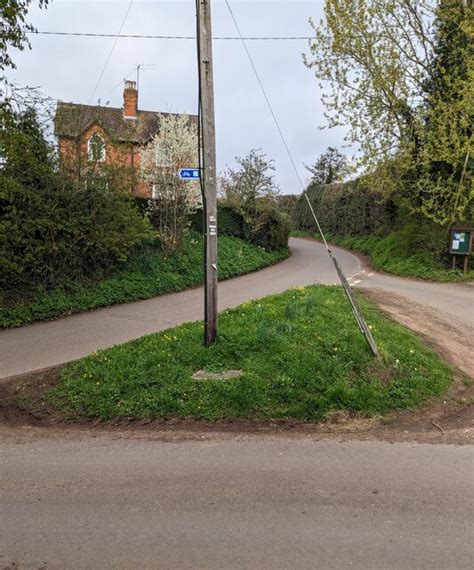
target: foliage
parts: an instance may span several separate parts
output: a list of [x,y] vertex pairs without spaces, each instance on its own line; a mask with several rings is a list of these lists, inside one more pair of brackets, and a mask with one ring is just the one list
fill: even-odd
[[474,118],[474,60],[472,48],[474,37],[474,11],[462,2],[451,0],[440,0],[438,6],[435,33],[433,72],[427,85],[427,102],[424,116],[425,124],[421,135],[419,176],[417,182],[417,189],[420,208],[424,215],[443,224],[447,224],[464,219],[474,220],[474,157],[472,151],[472,129]]
[[289,221],[278,210],[277,202],[279,195],[279,189],[275,182],[273,173],[275,169],[273,160],[269,160],[260,149],[252,149],[247,156],[234,158],[239,166],[238,169],[227,168],[221,175],[219,181],[219,193],[221,197],[220,204],[231,208],[243,217],[243,227],[245,239],[251,242],[271,250],[286,247],[289,233]]
[[305,58],[306,65],[314,70],[322,85],[329,85],[330,93],[323,96],[329,126],[348,125],[350,129],[348,140],[359,145],[362,155],[361,160],[369,176],[369,183],[374,190],[397,193],[412,212],[419,213],[441,224],[468,218],[472,215],[472,163],[467,160],[472,142],[471,136],[474,99],[473,62],[469,46],[472,41],[472,2],[458,0],[326,0],[325,19],[318,25],[312,22],[316,38],[311,44],[311,56]]
[[299,199],[299,195],[293,194],[287,194],[285,195],[278,195],[276,198],[276,202],[278,210],[287,220],[291,228],[293,228],[294,220],[295,209]]
[[8,122],[1,135],[1,149],[3,158],[2,173],[0,180],[0,287],[5,296],[16,294],[21,290],[37,286],[50,287],[58,281],[85,277],[127,259],[136,246],[150,235],[149,225],[136,211],[127,188],[120,187],[124,180],[121,171],[112,170],[100,172],[100,176],[89,173],[87,180],[76,183],[63,176],[57,167],[54,149],[45,139],[33,108],[20,113],[10,113]]
[[201,202],[199,183],[182,180],[176,175],[179,169],[198,164],[198,151],[197,124],[184,115],[175,115],[169,114],[160,116],[160,130],[148,144],[141,150],[141,157],[142,177],[148,185],[153,187],[153,198],[149,203],[148,216],[153,226],[157,230],[164,253],[169,254],[178,249],[182,242],[190,223],[190,215]]
[[[58,282],[51,291],[38,286],[28,297],[0,305],[0,327],[13,327],[39,320],[49,319],[62,315],[151,297],[199,285],[203,280],[202,239],[198,234],[190,233],[178,251],[169,256],[163,254],[160,248],[152,243],[145,249],[136,252],[124,263],[113,271],[108,271],[101,275],[95,275],[93,279]],[[254,271],[278,262],[287,257],[289,251],[285,248],[270,252],[233,237],[221,236],[219,240],[219,276],[221,280]]]
[[[8,52],[9,46],[22,51],[25,47],[31,47],[26,32],[34,31],[34,27],[30,24],[26,23],[26,17],[32,0],[2,0],[0,13],[1,17],[0,32],[0,69],[3,70],[9,67],[16,68]],[[50,0],[38,0],[37,2],[40,8],[47,7]]]
[[359,143],[367,161],[373,165],[377,163],[381,156],[390,156],[394,147],[406,142],[412,143],[416,134],[418,117],[416,111],[424,86],[432,55],[432,33],[431,16],[435,6],[435,0],[325,0],[325,20],[318,25],[311,21],[316,36],[310,47],[313,58],[305,57],[305,64],[314,70],[322,84],[328,84],[331,92],[323,97],[330,126],[349,125],[351,129],[349,137],[350,142]]
[[[373,191],[360,181],[343,184],[323,185],[311,184],[307,190],[307,194],[318,217],[324,232],[343,235],[372,233],[394,225],[398,209],[394,203],[384,195]],[[316,231],[316,226],[305,197],[301,196],[295,210],[295,229],[300,230],[311,230]]]
[[[269,251],[275,251],[287,247],[290,228],[288,217],[272,204],[265,201],[257,201],[250,222],[234,207],[218,204],[218,212],[217,219],[219,235],[228,235],[241,238],[253,244],[264,248]],[[193,229],[202,233],[203,223],[202,210],[197,210],[193,216],[192,225]]]
[[268,199],[272,199],[279,194],[279,189],[274,179],[273,173],[275,170],[274,161],[267,158],[266,154],[260,149],[253,149],[244,157],[238,156],[234,158],[238,166],[237,170],[229,167],[220,175],[219,182],[219,194],[224,204],[231,206],[240,211],[245,216],[255,208],[257,201],[263,198]]
[[250,224],[247,224],[246,232],[248,237],[247,238],[250,242],[265,248],[271,251],[287,247],[290,229],[289,220],[272,204],[263,201],[257,203]]
[[[218,203],[217,208],[217,215],[218,233],[220,236],[224,235],[236,237],[243,239],[247,238],[246,225],[243,216],[232,207]],[[191,228],[201,234],[203,233],[203,209],[198,209],[192,214]]]
[[332,147],[328,147],[327,151],[320,156],[313,165],[305,165],[305,167],[311,174],[311,184],[329,184],[342,181],[344,179],[347,167],[347,158],[336,149]]
[[[313,286],[250,302],[221,314],[219,324],[219,341],[210,348],[203,348],[201,322],[191,323],[99,352],[65,367],[61,372],[61,383],[47,395],[47,400],[69,417],[117,418],[187,418],[192,417],[211,420],[242,417],[255,419],[292,418],[319,420],[335,410],[346,410],[368,416],[390,410],[414,407],[430,397],[441,395],[450,383],[453,373],[431,349],[424,345],[410,331],[388,319],[373,304],[361,297],[360,302],[380,349],[381,359],[374,361],[354,320],[342,291],[339,287]],[[201,369],[212,372],[240,369],[244,372],[240,378],[225,381],[192,379],[192,373]]]

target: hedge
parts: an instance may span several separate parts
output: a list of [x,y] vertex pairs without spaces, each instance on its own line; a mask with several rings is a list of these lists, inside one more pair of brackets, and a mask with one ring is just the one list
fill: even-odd
[[[233,208],[229,206],[220,205],[218,207],[217,221],[219,235],[226,235],[240,238],[271,251],[287,247],[290,228],[286,218],[280,214],[276,208],[262,208],[256,211],[253,217],[255,221],[251,224],[246,222],[243,216]],[[191,224],[191,228],[202,234],[203,228],[203,211],[200,209],[194,213]]]
[[[352,182],[344,184],[323,185],[313,184],[308,187],[307,194],[318,216],[321,226],[325,232],[341,235],[355,235],[368,234],[391,228],[396,224],[399,213],[398,207],[393,201],[369,189],[358,182]],[[317,228],[304,196],[302,196],[297,203],[294,214],[294,225],[297,230],[304,230],[315,231]]]
[[[246,233],[246,225],[242,215],[237,212],[232,208],[227,206],[218,205],[218,213],[217,217],[218,221],[218,231],[219,235],[226,235],[245,239],[248,237]],[[192,230],[193,229],[201,234],[203,233],[203,213],[202,209],[198,209],[193,215],[191,223]]]
[[[372,256],[377,254],[381,260],[377,268],[393,272],[393,263],[410,259],[417,268],[416,272],[411,273],[398,271],[399,274],[418,274],[422,276],[425,267],[426,272],[438,275],[443,266],[448,269],[450,262],[448,251],[449,232],[447,228],[438,225],[420,215],[413,215],[399,207],[394,200],[371,190],[358,181],[343,184],[321,185],[312,184],[308,189],[307,193],[323,230],[332,241],[361,251]],[[296,230],[313,233],[318,233],[313,217],[304,196],[301,196],[295,209],[294,224]]]

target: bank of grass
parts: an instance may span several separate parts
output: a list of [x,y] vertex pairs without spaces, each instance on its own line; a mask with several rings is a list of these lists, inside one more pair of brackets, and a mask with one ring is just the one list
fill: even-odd
[[[197,234],[192,234],[179,251],[170,256],[165,256],[157,249],[149,249],[137,254],[119,270],[109,277],[99,281],[68,284],[51,291],[38,289],[31,294],[28,299],[0,305],[0,327],[5,328],[15,327],[36,321],[50,319],[63,315],[135,300],[144,299],[170,292],[178,291],[198,285],[203,281],[202,254],[202,238]],[[219,276],[221,280],[251,272],[276,263],[288,256],[288,248],[271,252],[234,237],[222,236],[219,240]]]
[[[364,254],[368,256],[374,269],[402,276],[414,277],[422,279],[445,282],[458,282],[474,280],[474,272],[472,268],[465,276],[461,270],[454,271],[450,269],[432,254],[428,251],[408,252],[402,232],[393,232],[385,236],[368,235],[364,236],[339,236],[332,234],[325,234],[326,239],[332,243]],[[290,234],[294,237],[305,237],[320,240],[319,234],[302,231],[296,231]]]
[[[201,322],[190,323],[101,351],[65,367],[61,372],[59,385],[46,395],[48,403],[65,415],[74,418],[194,418],[212,420],[231,418],[249,418],[253,419],[284,418],[319,420],[332,410],[349,410],[367,415],[416,406],[428,398],[441,395],[449,385],[453,374],[435,352],[423,344],[413,333],[384,316],[372,302],[361,296],[360,303],[380,349],[381,357],[375,361],[355,323],[341,288],[318,285],[294,290],[248,303],[222,313],[219,320],[219,342],[207,350],[202,345],[203,331]],[[240,369],[244,372],[240,378],[225,380],[196,380],[191,376],[198,370],[218,372]]]

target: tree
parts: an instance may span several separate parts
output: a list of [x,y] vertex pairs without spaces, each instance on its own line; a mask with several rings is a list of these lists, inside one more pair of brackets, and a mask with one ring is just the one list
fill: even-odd
[[275,166],[273,159],[268,159],[265,153],[260,149],[251,149],[245,157],[238,156],[234,158],[239,168],[227,168],[221,175],[219,179],[219,194],[223,205],[230,207],[241,215],[245,223],[246,233],[246,239],[267,249],[276,249],[287,245],[289,230],[289,219],[279,211],[277,200],[280,196],[280,190],[274,179]]
[[436,0],[325,0],[325,19],[317,25],[310,20],[315,32],[315,40],[311,42],[310,48],[313,58],[305,57],[305,64],[314,71],[321,83],[321,87],[329,86],[329,93],[322,95],[329,126],[349,125],[350,129],[348,137],[350,142],[359,144],[366,162],[374,166],[381,157],[391,156],[402,144],[416,144],[419,119],[417,109],[422,100],[427,75],[433,55],[433,36],[431,23]]
[[[26,33],[36,30],[31,24],[25,23],[29,8],[33,0],[2,0],[0,32],[0,69],[4,70],[9,67],[15,69],[16,67],[8,52],[8,48],[12,47],[22,51],[25,47],[31,47]],[[36,0],[40,8],[47,7],[51,0]]]
[[267,158],[266,154],[260,149],[252,149],[245,157],[237,156],[234,158],[239,168],[234,168],[228,167],[221,175],[219,179],[219,194],[223,201],[227,204],[234,207],[244,213],[248,213],[255,209],[257,201],[263,199],[271,200],[279,194],[280,190],[274,179],[274,174],[275,168],[273,160]]
[[[466,199],[455,202],[456,182],[465,197],[469,192],[461,179],[460,156],[466,157],[470,143],[464,135],[459,140],[457,127],[471,122],[469,97],[472,102],[472,61],[463,45],[472,40],[472,0],[326,0],[324,21],[317,25],[311,22],[316,36],[310,47],[312,56],[305,57],[305,64],[314,70],[321,83],[329,87],[329,93],[323,96],[329,126],[345,125],[349,127],[348,141],[358,144],[362,154],[361,162],[372,175],[369,180],[373,187],[382,191],[398,192],[403,202],[411,210],[440,222],[446,222],[455,203],[458,216],[467,210]],[[441,93],[448,85],[463,96],[455,105]],[[442,161],[455,173],[445,189],[446,176],[439,177]],[[470,61],[467,81],[456,61],[461,52],[463,62]],[[442,160],[432,159],[433,149],[445,156]],[[447,29],[456,30],[456,33],[439,32]],[[445,196],[438,200],[440,193]]]
[[426,86],[427,98],[422,135],[423,144],[420,153],[421,168],[417,186],[422,211],[424,215],[444,224],[464,219],[473,219],[474,188],[473,184],[474,158],[472,151],[472,143],[474,112],[474,61],[472,57],[473,22],[472,3],[451,0],[440,0],[436,13],[434,41],[433,69]]
[[328,147],[327,151],[321,155],[317,161],[312,165],[305,165],[305,168],[312,174],[311,183],[323,185],[324,184],[330,184],[334,182],[341,182],[345,175],[345,170],[347,166],[347,160],[345,156],[341,154],[338,150],[332,147]]
[[178,169],[198,165],[198,147],[197,124],[184,115],[177,115],[169,114],[160,116],[160,130],[141,152],[141,174],[144,181],[153,189],[152,198],[149,203],[148,212],[149,219],[158,232],[163,251],[167,253],[173,252],[180,246],[190,224],[190,214],[201,204],[201,197],[199,183],[191,181],[181,180],[178,176]]

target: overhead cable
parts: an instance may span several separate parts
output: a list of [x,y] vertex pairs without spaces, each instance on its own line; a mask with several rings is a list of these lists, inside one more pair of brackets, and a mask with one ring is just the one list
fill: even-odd
[[118,32],[115,36],[110,36],[116,38],[110,50],[100,75],[88,102],[90,104],[99,86],[104,74],[112,55],[118,41],[121,33],[124,26],[133,3],[133,0],[130,0],[128,7],[123,18]]
[[[167,35],[145,34],[121,34],[82,32],[39,31],[32,31],[24,30],[24,34],[35,35],[67,36],[74,37],[109,38],[124,39],[148,39],[171,40],[191,40],[196,41],[196,36],[180,35]],[[310,36],[250,36],[242,38],[246,41],[293,41],[310,40],[315,38]],[[241,37],[229,36],[214,36],[213,40],[241,41]]]

